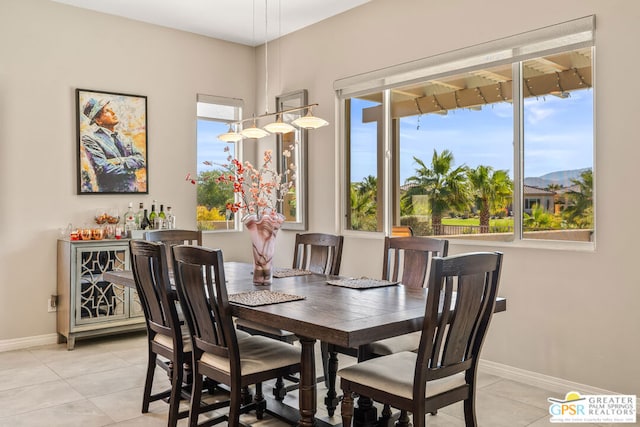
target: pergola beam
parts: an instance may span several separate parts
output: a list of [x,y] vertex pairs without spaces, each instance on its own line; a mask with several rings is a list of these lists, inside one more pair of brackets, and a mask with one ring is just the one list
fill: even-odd
[[[392,119],[458,109],[474,107],[512,100],[512,81],[506,81],[480,87],[462,89],[435,95],[422,96],[411,100],[393,102],[391,106]],[[537,96],[544,96],[554,93],[568,92],[575,90],[590,88],[592,83],[591,67],[585,67],[565,70],[556,73],[533,76],[524,79],[523,90],[525,97]],[[380,117],[380,106],[363,109],[363,123],[377,121]]]

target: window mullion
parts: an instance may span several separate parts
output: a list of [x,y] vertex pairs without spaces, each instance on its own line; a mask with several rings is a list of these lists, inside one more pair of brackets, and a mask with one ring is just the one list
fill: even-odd
[[383,228],[384,235],[390,235],[391,229],[391,224],[393,216],[392,195],[392,184],[393,180],[392,169],[392,162],[394,159],[391,153],[392,137],[391,114],[391,91],[387,89],[383,91],[383,135],[382,139],[383,143],[382,157],[383,169],[382,179],[383,185],[383,210],[382,214]]
[[512,206],[514,225],[514,238],[521,241],[523,237],[522,221],[523,205],[523,196],[522,196],[524,180],[523,172],[524,168],[524,127],[523,123],[524,117],[524,99],[522,87],[522,62],[517,62],[512,65],[513,116],[514,160],[514,189]]

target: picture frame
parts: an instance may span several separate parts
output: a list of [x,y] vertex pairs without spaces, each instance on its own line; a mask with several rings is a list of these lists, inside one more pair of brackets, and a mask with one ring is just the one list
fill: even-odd
[[77,151],[77,194],[148,194],[147,115],[147,96],[83,89],[76,89]]

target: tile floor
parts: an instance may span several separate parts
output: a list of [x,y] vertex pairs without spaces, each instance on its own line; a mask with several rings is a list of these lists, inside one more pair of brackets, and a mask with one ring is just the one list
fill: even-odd
[[[161,401],[152,403],[149,414],[141,414],[140,409],[146,362],[146,338],[144,334],[136,333],[96,339],[77,341],[75,351],[66,351],[66,345],[53,345],[0,353],[0,427],[54,426],[166,426],[167,404]],[[490,375],[481,373],[477,403],[479,425],[485,427],[507,427],[526,426],[537,427],[551,425],[549,421],[547,397],[557,396],[558,393]],[[456,404],[441,410],[436,416],[429,416],[427,425],[435,427],[464,427],[462,404]],[[336,416],[329,418],[322,403],[326,390],[323,383],[318,385],[318,418],[340,426],[339,407]],[[251,426],[284,426],[288,424],[268,417],[258,423],[251,414],[246,414],[241,420]],[[287,395],[285,402],[296,404],[298,395],[294,392]],[[157,370],[156,384],[160,384],[165,371]],[[340,363],[345,365],[354,361],[340,356]],[[271,385],[264,385],[265,395],[271,391]],[[181,420],[178,426],[187,426],[186,420]],[[317,367],[322,368],[318,360]]]

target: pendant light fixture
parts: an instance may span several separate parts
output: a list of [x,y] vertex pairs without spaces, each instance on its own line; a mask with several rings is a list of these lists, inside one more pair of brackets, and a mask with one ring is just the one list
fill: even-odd
[[222,134],[218,135],[218,139],[219,139],[226,142],[235,142],[240,141],[243,137],[242,135],[234,130],[232,124],[230,124],[227,132]]
[[297,126],[301,128],[308,129],[316,129],[320,127],[326,126],[329,124],[326,120],[312,115],[312,108],[313,107],[309,106],[306,115],[302,116],[299,118],[294,120],[292,123]]
[[240,133],[241,136],[247,138],[255,138],[257,139],[265,137],[270,133],[256,126],[256,119],[254,116],[252,126],[243,129]]
[[[265,113],[260,115],[230,123],[228,131],[218,136],[218,139],[228,142],[236,142],[244,138],[263,138],[273,133],[278,134],[283,134],[291,132],[295,130],[296,126],[303,129],[316,129],[329,124],[327,121],[312,114],[312,108],[319,104],[311,104],[273,113],[268,113],[268,37],[267,0],[265,0],[265,41],[264,45],[265,53]],[[300,111],[300,117],[294,120],[290,124],[284,121],[285,113],[295,112]],[[266,125],[261,128],[257,126],[258,119],[275,118],[275,121]],[[247,121],[252,121],[252,125],[237,132],[235,129],[240,128],[242,124]],[[253,1],[254,18],[254,36],[255,34],[255,0]]]

